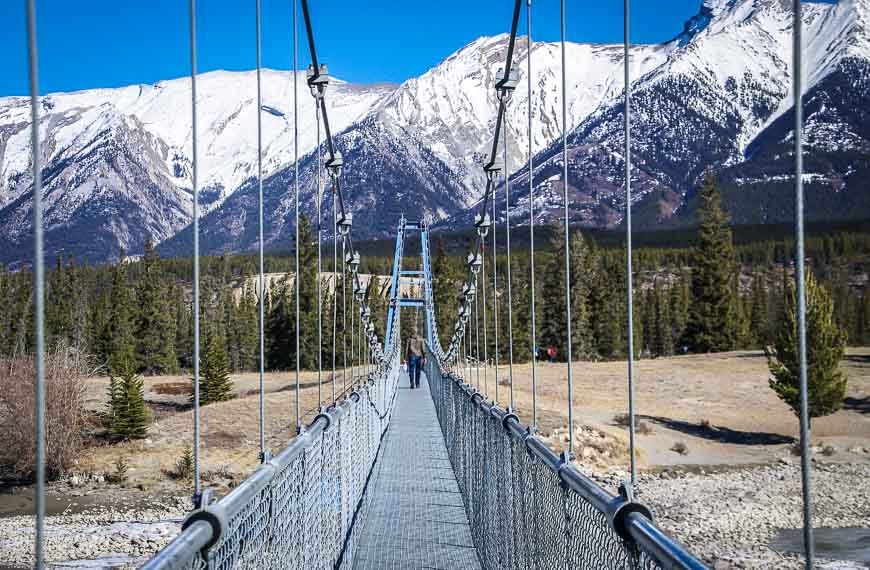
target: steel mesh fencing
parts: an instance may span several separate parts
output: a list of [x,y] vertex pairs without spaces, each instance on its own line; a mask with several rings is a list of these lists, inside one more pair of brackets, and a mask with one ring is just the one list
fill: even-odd
[[261,570],[266,568],[343,569],[352,567],[353,557],[368,510],[367,484],[380,452],[382,439],[389,424],[397,393],[400,374],[398,329],[395,325],[391,345],[383,364],[340,402],[320,414],[279,454],[265,462],[249,477],[219,501],[203,506],[186,518],[180,535],[142,567],[151,570],[174,569]]
[[571,568],[595,570],[615,569],[705,568],[702,564],[654,525],[648,509],[622,496],[613,496],[581,474],[574,466],[555,454],[511,414],[486,400],[475,389],[441,367],[435,354],[426,363],[426,372],[439,421],[457,479],[482,566],[487,569],[552,570]]

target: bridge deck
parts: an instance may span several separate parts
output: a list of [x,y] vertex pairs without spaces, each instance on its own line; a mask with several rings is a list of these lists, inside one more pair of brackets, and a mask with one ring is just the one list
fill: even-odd
[[425,377],[421,381],[420,389],[410,390],[406,374],[401,381],[394,414],[384,442],[383,454],[375,469],[371,485],[371,507],[354,561],[354,570],[408,569],[480,570],[480,565],[456,479],[449,460]]

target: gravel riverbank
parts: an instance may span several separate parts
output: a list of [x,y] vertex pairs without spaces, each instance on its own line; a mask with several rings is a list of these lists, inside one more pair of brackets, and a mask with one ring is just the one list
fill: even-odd
[[[652,508],[658,524],[716,570],[741,569],[803,569],[800,555],[772,550],[769,545],[782,529],[799,529],[802,523],[800,470],[796,460],[789,463],[726,469],[670,468],[655,474],[641,473],[637,497]],[[189,498],[171,497],[128,509],[117,507],[93,507],[85,513],[50,516],[47,522],[46,556],[51,562],[66,562],[56,568],[103,568],[139,565],[178,534],[180,520],[189,508]],[[870,464],[813,463],[813,489],[816,527],[841,528],[870,528]],[[0,517],[0,567],[28,567],[32,565],[33,518],[28,516]],[[864,562],[823,560],[818,568],[841,570],[870,568],[870,552]],[[628,473],[612,471],[590,475],[612,491]],[[96,561],[89,564],[74,561]]]
[[[96,507],[85,513],[47,516],[45,551],[47,560],[53,563],[64,563],[52,566],[59,568],[79,567],[98,568],[133,567],[138,566],[172,539],[179,531],[181,519],[189,508],[190,499],[181,497],[163,500],[160,505],[127,509],[115,506]],[[0,517],[0,567],[33,567],[32,553],[34,536],[33,517],[29,516]]]
[[[769,547],[770,542],[783,529],[802,528],[801,480],[799,464],[796,460],[788,463],[703,473],[666,470],[657,475],[645,474],[640,477],[638,499],[653,508],[658,524],[716,569],[744,568],[759,569],[798,569],[804,567],[800,555],[777,552]],[[819,463],[813,462],[814,527],[819,528],[870,528],[870,464]],[[870,550],[864,552],[864,561],[824,561],[819,567],[831,569],[870,568]]]

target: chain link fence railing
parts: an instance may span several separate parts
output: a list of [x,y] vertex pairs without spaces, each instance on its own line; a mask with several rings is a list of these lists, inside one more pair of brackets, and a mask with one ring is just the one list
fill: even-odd
[[396,316],[387,354],[378,369],[336,405],[319,414],[284,450],[264,463],[249,477],[219,501],[204,505],[185,518],[181,534],[142,567],[148,570],[195,569],[339,569],[350,568],[369,505],[366,488],[393,410],[400,376],[399,329]]
[[631,500],[630,492],[613,496],[586,477],[563,457],[558,456],[512,414],[489,402],[473,387],[442,368],[436,354],[427,359],[426,372],[437,414],[463,499],[482,566],[486,569],[548,570],[581,569],[702,569],[706,567],[656,526],[648,508]]

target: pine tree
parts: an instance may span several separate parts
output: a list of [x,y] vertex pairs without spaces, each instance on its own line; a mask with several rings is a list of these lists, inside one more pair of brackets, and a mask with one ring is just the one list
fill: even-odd
[[291,315],[290,299],[287,293],[288,281],[293,277],[289,275],[282,278],[271,287],[270,294],[271,303],[266,318],[264,326],[266,338],[266,362],[269,369],[276,370],[287,370],[291,368],[291,360],[290,347],[293,323],[296,314]]
[[749,316],[749,340],[753,348],[760,348],[766,346],[770,341],[770,325],[767,287],[763,273],[757,272],[754,277],[752,283]]
[[459,305],[457,296],[460,290],[459,286],[461,278],[454,264],[445,252],[443,240],[439,239],[436,243],[434,260],[432,268],[433,293],[440,344],[446,349],[452,337],[454,324],[457,320],[458,316]]
[[669,356],[673,355],[674,345],[673,328],[673,320],[668,293],[657,279],[653,290],[654,310],[654,339],[652,349],[653,354],[660,356]]
[[721,208],[720,195],[716,187],[712,172],[708,169],[700,194],[698,244],[693,254],[692,285],[693,295],[685,337],[690,349],[696,352],[714,352],[731,350],[736,344],[739,331],[734,279],[736,272],[736,259],[732,241],[732,233],[727,224],[728,218]]
[[153,241],[149,239],[145,242],[144,271],[139,280],[137,291],[138,314],[136,332],[137,355],[141,372],[151,375],[170,373],[176,369],[177,363],[175,348],[175,316],[172,312],[168,300],[168,289],[165,285]]
[[[538,324],[539,345],[543,348],[555,347],[557,351],[557,359],[566,360],[566,340],[565,336],[567,327],[565,295],[566,271],[564,260],[566,251],[564,241],[561,237],[565,233],[558,225],[553,234],[552,251],[549,261],[545,266],[541,282],[540,306],[541,318]],[[487,307],[488,315],[491,308]]]
[[108,430],[111,436],[120,439],[141,439],[147,435],[148,427],[148,412],[145,405],[143,382],[141,378],[137,375],[132,361],[128,359],[115,365],[110,373],[109,398],[107,413]]
[[691,301],[690,277],[683,273],[680,277],[678,282],[670,288],[670,302],[673,321],[673,335],[675,347],[679,353],[683,353],[680,341],[683,338],[688,320],[689,308]]
[[572,349],[572,358],[577,359],[588,359],[592,351],[592,336],[590,328],[589,301],[589,283],[594,277],[594,263],[590,249],[585,238],[579,230],[571,233],[571,275]]
[[204,353],[202,359],[200,382],[200,405],[207,405],[215,402],[226,401],[232,398],[233,383],[230,376],[226,345],[226,340],[222,337],[213,328],[207,332]]
[[[839,368],[845,349],[846,337],[834,319],[832,302],[829,294],[816,280],[812,272],[806,271],[806,319],[808,408],[810,418],[825,416],[835,412],[841,408],[846,394],[847,378]],[[772,389],[796,414],[800,414],[799,370],[796,299],[795,284],[789,282],[784,303],[784,313],[774,347],[767,352],[769,366],[772,376],[769,382]]]
[[[313,369],[317,367],[317,281],[319,277],[317,273],[317,251],[312,228],[306,216],[300,214],[300,269],[301,279],[299,283],[300,328],[300,360],[302,368]],[[295,300],[295,284],[293,295]],[[292,350],[295,354],[295,344]],[[295,316],[295,304],[293,310]],[[293,334],[295,339],[295,329]]]
[[870,288],[866,288],[861,298],[860,309],[858,317],[858,332],[856,336],[855,343],[862,346],[866,346],[870,345]]
[[123,261],[119,261],[113,269],[111,291],[109,299],[109,315],[107,323],[107,331],[105,331],[107,363],[110,369],[115,368],[122,370],[128,366],[132,366],[135,361],[134,350],[135,342],[133,334],[134,325],[133,320],[134,311],[132,294],[127,281],[125,268]]

